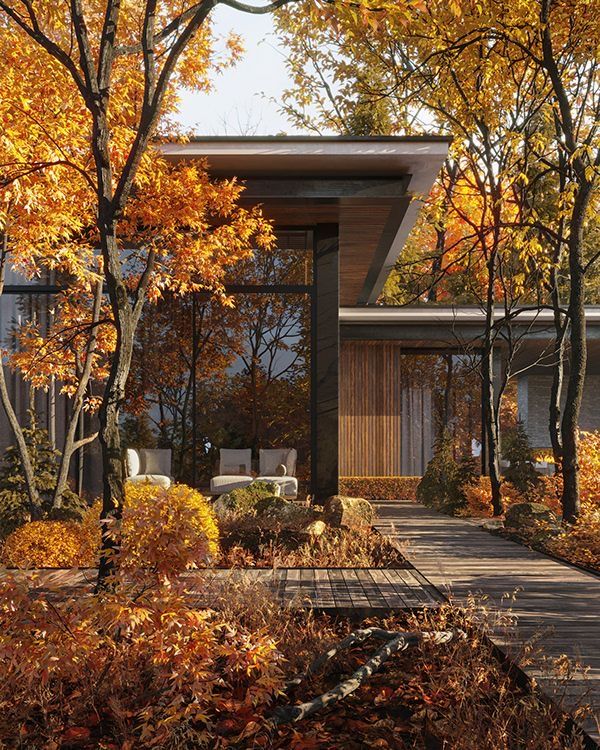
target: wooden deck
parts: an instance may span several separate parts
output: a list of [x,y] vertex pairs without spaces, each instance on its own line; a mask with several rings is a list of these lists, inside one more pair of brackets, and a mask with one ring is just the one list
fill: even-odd
[[[524,672],[535,679],[547,694],[562,700],[566,708],[589,703],[595,716],[585,722],[585,730],[596,742],[600,743],[600,578],[487,532],[467,521],[446,516],[412,503],[380,504],[377,526],[381,532],[410,543],[403,552],[414,566],[436,587],[454,601],[465,603],[471,594],[488,597],[488,604],[499,610],[510,610],[517,619],[513,633],[499,625],[494,628],[493,639],[497,646],[521,664]],[[587,675],[578,670],[566,689],[540,672],[540,662],[522,663],[520,647],[523,643],[539,641],[549,659],[567,655],[587,667]]]
[[[438,605],[443,598],[418,571],[412,569],[328,568],[282,568],[278,569],[202,569],[186,574],[189,594],[197,605],[218,608],[231,590],[232,585],[241,584],[258,587],[257,596],[263,586],[274,594],[281,604],[291,604],[328,612],[356,617],[385,613],[397,609],[409,610]],[[27,575],[36,577],[36,586],[43,590],[59,588],[62,596],[89,592],[93,590],[96,573],[95,569],[77,570],[48,570],[28,571]]]

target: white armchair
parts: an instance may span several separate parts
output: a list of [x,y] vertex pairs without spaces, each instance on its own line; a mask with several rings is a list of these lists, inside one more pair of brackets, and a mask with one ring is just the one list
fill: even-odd
[[171,449],[138,449],[128,448],[126,454],[127,476],[126,481],[135,484],[147,483],[168,489],[172,483],[171,471],[172,453]]
[[224,494],[236,489],[245,487],[251,484],[253,480],[251,473],[251,449],[220,449],[219,474],[211,478],[210,487],[211,494]]
[[282,496],[289,497],[296,497],[298,493],[298,482],[296,476],[297,450],[284,448],[282,449],[260,449],[259,454],[259,476],[256,481],[263,481],[277,484],[280,488]]

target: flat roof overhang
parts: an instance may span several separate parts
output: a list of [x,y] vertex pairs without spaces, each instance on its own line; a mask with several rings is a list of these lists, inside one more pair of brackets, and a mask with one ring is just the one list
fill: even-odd
[[[355,307],[342,307],[339,316],[341,338],[345,340],[378,341],[396,341],[404,348],[435,349],[451,348],[460,351],[479,346],[484,335],[485,311],[476,305],[446,306],[432,304],[426,305]],[[539,360],[540,371],[548,373],[548,367],[553,361],[554,324],[552,311],[548,309],[539,310],[523,309],[514,319],[514,333],[521,338],[514,365],[517,370]],[[586,305],[588,351],[588,373],[600,372],[600,305]],[[506,343],[500,335],[496,341],[499,352],[506,347]],[[503,308],[498,307],[495,316],[497,321],[501,321],[504,315]]]
[[307,224],[336,221],[340,226],[340,291],[343,304],[369,305],[376,302],[416,219],[420,205],[414,198],[427,195],[446,157],[451,139],[445,136],[319,137],[258,136],[242,137],[215,136],[194,138],[185,142],[161,143],[158,148],[168,160],[206,158],[211,175],[228,177],[236,176],[246,181],[245,202],[264,204],[266,214],[278,224],[298,223],[298,216]]
[[[433,327],[460,325],[468,325],[480,327],[484,324],[486,315],[484,309],[475,305],[444,306],[433,304],[428,305],[378,306],[368,308],[356,307],[341,307],[340,312],[340,325],[373,325],[388,326],[421,325]],[[546,327],[553,324],[553,313],[551,309],[534,310],[524,307],[514,319],[520,324],[537,327]],[[586,321],[593,327],[600,326],[600,305],[586,305]],[[504,307],[498,306],[495,311],[495,318],[500,321],[504,316]]]

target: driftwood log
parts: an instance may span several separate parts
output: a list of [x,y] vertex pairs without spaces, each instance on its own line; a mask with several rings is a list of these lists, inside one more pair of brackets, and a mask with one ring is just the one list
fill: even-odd
[[347,679],[341,682],[330,690],[307,702],[278,707],[273,713],[272,719],[276,725],[295,723],[312,715],[322,709],[332,705],[354,692],[394,654],[424,642],[442,644],[467,636],[460,630],[413,632],[391,631],[379,628],[368,628],[354,631],[311,662],[306,671],[286,683],[286,691],[294,688],[318,672],[339,653],[372,638],[384,641],[384,645]]

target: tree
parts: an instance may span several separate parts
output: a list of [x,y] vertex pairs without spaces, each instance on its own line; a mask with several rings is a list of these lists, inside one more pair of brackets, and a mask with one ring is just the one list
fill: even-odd
[[[280,22],[297,85],[285,96],[284,107],[293,118],[304,117],[307,104],[317,105],[316,126],[343,128],[356,98],[379,104],[385,99],[393,111],[393,132],[419,132],[435,123],[459,137],[463,153],[471,162],[469,179],[478,179],[489,216],[486,233],[488,289],[486,330],[490,331],[493,281],[502,270],[498,267],[501,237],[510,228],[517,255],[541,267],[532,305],[551,305],[555,315],[554,375],[550,428],[557,458],[563,453],[565,480],[563,499],[564,518],[571,521],[578,513],[577,427],[585,370],[585,279],[597,257],[596,249],[586,254],[586,241],[599,166],[598,133],[599,95],[596,40],[600,15],[596,6],[582,0],[538,0],[534,4],[489,0],[477,4],[428,0],[397,12],[393,3],[381,4],[379,13],[365,14],[355,7],[336,12],[312,10],[318,43],[301,29],[301,15],[311,11],[307,5],[287,10]],[[552,212],[537,211],[536,188],[549,177],[559,197]],[[560,392],[568,322],[571,364],[567,390],[567,405],[560,427]],[[559,291],[563,250],[568,260],[568,315],[563,312]],[[519,207],[516,214],[506,216],[503,184],[508,179]],[[494,416],[487,385],[488,428],[493,433]],[[301,82],[313,82],[319,92],[311,97]],[[484,382],[489,379],[488,359],[484,356]],[[541,299],[540,290],[545,289],[552,299]],[[484,352],[489,352],[489,336],[486,332]],[[495,470],[490,464],[493,488]],[[476,242],[484,249],[481,235]]]
[[[483,38],[464,52],[448,43],[448,29],[459,35],[461,19],[452,7],[442,3],[426,3],[409,14],[396,14],[393,5],[373,20],[351,10],[317,19],[318,43],[300,29],[307,7],[288,9],[280,22],[297,85],[284,99],[284,109],[297,120],[302,116],[310,81],[320,87],[311,104],[317,104],[316,127],[333,124],[343,131],[352,123],[351,113],[356,101],[366,101],[385,109],[391,132],[422,132],[432,124],[455,137],[447,164],[430,198],[426,197],[427,211],[412,246],[414,257],[402,258],[398,266],[404,283],[408,267],[414,291],[403,295],[405,302],[447,298],[449,290],[461,290],[458,299],[479,304],[486,318],[480,345],[488,466],[495,514],[503,512],[501,498],[499,412],[508,373],[497,383],[494,373],[494,349],[500,340],[506,341],[511,359],[518,345],[512,322],[528,290],[534,269],[539,267],[540,245],[533,233],[521,231],[523,206],[521,183],[521,149],[527,127],[538,111],[541,102],[531,92],[530,69],[515,55],[510,57]],[[432,242],[421,245],[427,231]]]
[[509,11],[508,16],[501,19],[498,13],[499,27],[489,29],[488,37],[497,35],[524,55],[546,87],[552,102],[557,159],[549,165],[559,176],[564,215],[565,245],[568,258],[569,280],[568,315],[569,327],[570,363],[562,425],[563,519],[573,522],[578,517],[580,510],[578,447],[578,430],[587,359],[587,347],[585,313],[585,277],[600,254],[595,253],[587,260],[585,256],[585,235],[593,208],[600,172],[600,59],[595,41],[600,33],[600,12],[596,4],[573,0],[562,2],[539,0],[528,9],[527,25],[523,28],[522,19],[512,14],[507,3],[499,3],[498,11]]
[[[80,291],[87,288],[99,288],[99,275],[92,248],[88,242],[87,229],[93,221],[93,210],[85,178],[79,166],[83,142],[81,135],[85,120],[81,112],[65,105],[64,92],[69,80],[59,66],[34,53],[33,45],[26,42],[21,46],[15,44],[14,29],[3,23],[0,27],[0,87],[3,93],[0,102],[0,116],[3,126],[0,143],[0,296],[4,290],[7,271],[14,271],[33,282],[37,279],[50,280],[62,275],[69,277],[72,285]],[[12,404],[5,377],[5,365],[12,364],[12,352],[3,350],[0,371],[0,397],[19,453],[24,483],[29,499],[29,515],[35,519],[43,513],[39,476],[29,442]],[[59,474],[63,478],[76,443],[72,441],[63,452],[63,464]],[[65,488],[65,480],[56,485],[55,502],[59,504]],[[92,361],[95,333],[92,327],[88,361]],[[78,423],[78,406],[72,414],[71,427]],[[71,321],[70,335],[75,333],[75,322]]]
[[42,389],[47,390],[55,380],[61,384],[61,392],[70,402],[64,439],[60,451],[59,466],[53,491],[53,508],[57,510],[61,507],[68,480],[69,470],[73,455],[97,438],[97,432],[77,437],[82,412],[96,412],[100,401],[94,394],[91,387],[93,382],[104,382],[108,371],[108,360],[114,349],[114,331],[103,299],[101,278],[78,286],[72,280],[69,292],[61,292],[52,307],[51,323],[42,329],[38,322],[24,323],[14,332],[18,347],[8,356],[8,363],[17,370],[33,390]]
[[[74,0],[66,7],[57,8],[55,4],[0,0],[1,16],[18,42],[17,47],[40,56],[68,76],[69,84],[64,90],[64,101],[76,101],[86,123],[81,135],[88,144],[77,167],[87,183],[95,213],[94,227],[103,262],[103,274],[116,333],[115,349],[99,414],[104,476],[103,517],[119,517],[123,501],[124,469],[118,422],[131,360],[135,332],[146,298],[158,294],[169,282],[177,292],[205,289],[222,292],[223,266],[249,253],[252,242],[265,246],[271,237],[258,213],[237,208],[234,203],[242,188],[234,181],[221,181],[222,193],[206,178],[201,203],[195,210],[191,203],[170,225],[164,226],[164,206],[171,205],[189,188],[185,175],[198,177],[198,166],[182,166],[175,181],[170,180],[178,170],[162,162],[149,148],[163,118],[176,107],[175,86],[208,87],[210,71],[220,64],[212,45],[209,14],[217,4],[225,4],[247,13],[269,13],[289,0],[279,0],[257,7],[231,0],[205,0],[185,5],[154,0],[126,5],[114,0],[87,3]],[[131,254],[123,252],[135,229],[146,228]],[[208,231],[207,215],[219,217],[227,222]],[[131,203],[132,196],[143,188],[150,202]],[[103,581],[110,568],[107,554],[101,564],[100,577]],[[229,49],[235,58],[240,45],[234,36],[229,41]],[[105,541],[107,551],[115,544],[108,532]],[[181,221],[187,211],[188,226],[183,232]],[[180,190],[175,196],[166,193],[179,184]]]

